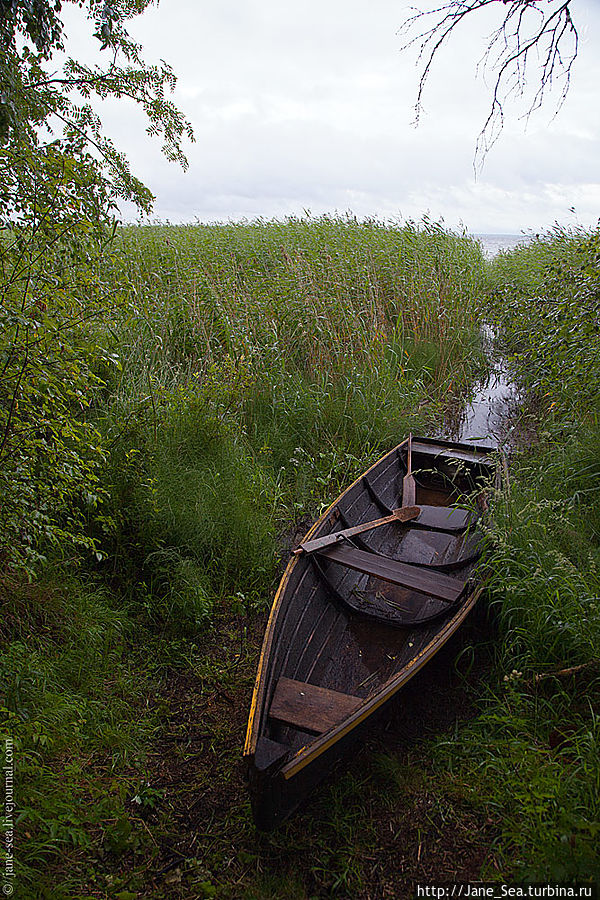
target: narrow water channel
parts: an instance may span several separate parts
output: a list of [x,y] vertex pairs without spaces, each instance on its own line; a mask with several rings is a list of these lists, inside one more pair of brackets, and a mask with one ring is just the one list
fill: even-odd
[[[533,431],[527,424],[527,417],[523,413],[523,400],[516,385],[511,377],[508,362],[498,351],[493,330],[488,324],[482,327],[482,338],[490,366],[489,374],[481,383],[477,384],[470,400],[465,402],[465,396],[453,398],[448,406],[442,427],[438,432],[439,437],[469,443],[500,447],[508,451],[529,441]],[[481,243],[482,251],[486,259],[491,259],[499,253],[529,242],[531,236],[523,234],[475,235]]]
[[508,449],[512,442],[515,414],[519,406],[519,390],[510,377],[507,361],[499,355],[494,346],[494,333],[488,326],[484,326],[483,335],[486,350],[490,363],[490,370],[486,379],[476,386],[472,399],[465,403],[464,398],[455,398],[448,407],[443,425],[438,436],[467,443],[480,444]]

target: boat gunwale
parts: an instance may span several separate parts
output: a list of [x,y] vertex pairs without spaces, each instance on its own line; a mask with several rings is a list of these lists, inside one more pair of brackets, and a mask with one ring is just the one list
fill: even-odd
[[[292,556],[287,565],[275,595],[266,627],[257,669],[250,711],[243,757],[250,757],[255,753],[266,685],[266,664],[273,640],[275,626],[281,607],[282,598],[294,568],[301,562],[305,561],[303,556]],[[335,499],[312,525],[301,542],[309,540],[316,530],[332,512],[341,499],[370,472],[388,457],[398,451],[408,442],[408,438],[401,442],[373,463],[366,471],[362,473],[339,495]]]
[[293,778],[297,773],[367,719],[398,692],[413,676],[417,674],[421,667],[439,651],[449,639],[469,613],[483,591],[483,586],[479,586],[467,596],[457,612],[434,636],[428,645],[415,656],[397,673],[393,676],[370,698],[366,698],[358,709],[336,726],[298,750],[294,756],[283,766],[280,772],[286,780]]
[[[273,600],[263,639],[252,696],[243,755],[245,759],[252,757],[256,750],[264,706],[267,683],[267,665],[271,650],[276,625],[281,609],[283,596],[295,567],[304,560],[304,556],[292,556],[287,565]],[[389,690],[383,694],[385,687],[359,707],[355,715],[364,711],[361,721],[377,709],[403,685],[433,653],[424,656],[431,647],[431,643],[389,682]],[[285,778],[289,778],[306,765],[344,735],[337,733],[349,723],[345,721],[306,747],[300,749],[281,771]],[[367,475],[408,443],[408,437],[383,455],[361,474],[332,502],[312,525],[301,542],[308,541],[345,496]],[[494,452],[495,448],[487,446],[473,446],[458,442],[450,442],[442,439],[412,436],[415,442],[444,448],[439,454],[434,454],[434,458],[454,449],[474,453],[473,462],[485,463]],[[456,619],[456,628],[477,600],[481,590],[476,590],[473,594],[469,594],[458,611],[434,637],[432,644],[443,634]],[[415,664],[418,659],[422,662],[411,672],[410,666]],[[360,723],[356,722],[345,729],[344,734]],[[326,741],[327,746],[320,747]]]

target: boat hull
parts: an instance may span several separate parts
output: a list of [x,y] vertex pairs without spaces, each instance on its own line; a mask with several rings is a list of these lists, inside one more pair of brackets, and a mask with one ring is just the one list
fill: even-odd
[[[277,592],[264,638],[250,713],[244,754],[255,821],[261,830],[276,827],[308,796],[405,684],[432,658],[458,629],[475,604],[482,589],[472,577],[480,545],[477,521],[485,506],[485,492],[495,474],[490,449],[415,437],[411,443],[416,485],[416,502],[422,512],[413,522],[387,524],[357,538],[339,540],[332,549],[292,556]],[[401,443],[343,492],[313,526],[302,543],[369,521],[401,504],[403,480],[408,472],[406,442]]]

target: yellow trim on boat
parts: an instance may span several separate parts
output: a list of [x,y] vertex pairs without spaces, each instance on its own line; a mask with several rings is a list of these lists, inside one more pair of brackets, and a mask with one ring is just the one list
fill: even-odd
[[280,606],[281,597],[297,558],[293,557],[289,562],[276,593],[271,609],[264,636],[259,659],[251,703],[244,750],[245,757],[255,752],[256,742],[254,738],[254,727],[257,714],[258,701],[262,685],[262,678],[266,663],[267,651],[270,647],[270,640]]
[[386,702],[405,684],[410,680],[431,657],[441,649],[452,634],[471,610],[483,591],[483,587],[479,587],[473,593],[457,615],[447,624],[446,628],[438,633],[430,644],[410,663],[405,671],[406,677],[396,676],[398,682],[394,684],[376,700],[370,702],[366,700],[363,712],[347,724],[338,726],[333,732],[330,737],[311,750],[309,745],[301,748],[296,755],[281,771],[286,780],[293,778],[296,774],[363,722]]
[[[276,620],[280,607],[282,595],[294,567],[302,557],[293,556],[287,566],[274,598],[266,628],[258,664],[251,703],[243,755],[250,756],[255,752],[258,734],[258,728],[260,716],[259,706],[263,685],[263,676],[266,665],[267,657]],[[377,460],[337,497],[313,524],[301,542],[306,542],[331,512],[345,494],[349,491],[366,475],[386,458],[406,444],[408,439],[405,439]]]

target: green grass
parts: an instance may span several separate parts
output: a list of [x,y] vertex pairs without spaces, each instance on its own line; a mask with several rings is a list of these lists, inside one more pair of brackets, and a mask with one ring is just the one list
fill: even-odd
[[[77,520],[88,542],[36,548],[50,558],[31,585],[8,566],[2,583],[4,616],[1,643],[6,731],[15,735],[21,810],[18,876],[23,897],[128,896],[139,892],[147,865],[159,865],[162,842],[174,840],[162,790],[149,778],[159,719],[177,703],[168,690],[173,678],[201,685],[200,708],[222,689],[248,698],[262,623],[292,531],[307,524],[358,473],[413,428],[429,428],[439,417],[449,394],[460,390],[485,368],[479,333],[483,260],[477,243],[427,222],[404,225],[327,217],[213,226],[122,227],[110,251],[88,264],[95,283],[111,296],[104,319],[96,314],[90,332],[92,378],[76,414],[97,436],[99,448],[93,504],[76,494],[47,512],[55,534]],[[369,843],[359,808],[343,812],[350,785],[325,817],[332,843],[322,840],[315,859],[307,837],[305,856],[314,890],[341,894],[363,890],[364,874],[352,849]],[[243,887],[248,896],[274,896],[281,890],[301,896],[305,879],[290,862],[284,871],[258,872]],[[222,718],[215,722],[211,746],[223,745],[220,773],[225,794],[238,760],[242,735]],[[255,840],[244,795],[240,811],[225,816],[225,841],[231,843],[237,829],[248,854]],[[215,660],[217,625],[226,610],[234,610],[241,629]],[[215,879],[201,858],[192,876],[198,896],[213,896]],[[175,750],[190,740],[185,709],[176,733]],[[168,752],[170,767],[184,766],[185,754]],[[217,878],[222,897],[236,895]]]
[[[600,445],[597,302],[599,297],[597,233],[555,232],[485,266],[476,243],[426,222],[419,226],[325,218],[212,226],[124,227],[102,265],[101,280],[114,286],[110,320],[95,324],[111,364],[93,363],[100,383],[82,414],[102,439],[96,505],[81,503],[76,517],[97,553],[56,551],[35,582],[5,571],[1,639],[5,729],[15,737],[21,811],[18,874],[23,897],[182,898],[360,897],[406,889],[421,877],[558,880],[598,878],[600,650]],[[496,499],[486,564],[495,626],[494,661],[482,681],[469,661],[481,658],[482,644],[475,633],[458,660],[478,717],[457,723],[453,734],[402,748],[383,737],[275,835],[256,836],[238,767],[245,717],[266,610],[292,540],[347,483],[410,430],[435,428],[450,396],[460,394],[486,369],[478,331],[483,318],[491,320],[537,420],[536,446],[517,452],[510,464],[510,486]]]
[[[110,320],[94,323],[107,351],[94,359],[97,383],[81,416],[102,438],[96,505],[80,502],[76,518],[97,553],[70,549],[54,554],[32,583],[7,566],[2,578],[3,622],[0,630],[5,726],[16,738],[21,810],[18,874],[24,897],[88,897],[364,897],[376,884],[382,895],[423,875],[448,879],[452,865],[466,877],[564,879],[597,876],[598,798],[600,483],[598,234],[556,231],[485,266],[477,244],[426,222],[419,226],[327,218],[223,225],[129,227],[121,229],[98,277],[113,288]],[[465,390],[485,369],[479,334],[482,319],[492,320],[537,419],[537,443],[511,460],[509,490],[497,498],[486,567],[497,632],[494,667],[468,689],[479,716],[448,736],[405,750],[383,742],[315,798],[311,807],[273,836],[256,836],[238,769],[245,715],[266,611],[294,533],[303,529],[338,492],[410,429],[432,430],[451,396]],[[476,638],[462,659],[479,658],[482,645]]]
[[524,447],[510,461],[510,489],[496,500],[492,533],[493,549],[487,561],[489,585],[500,632],[497,682],[482,692],[481,716],[452,743],[440,745],[438,760],[486,815],[500,822],[495,849],[495,868],[488,867],[484,876],[557,881],[598,879],[600,784],[598,777],[600,686],[600,442],[598,360],[599,234],[555,230],[525,248],[500,257],[489,265],[490,299],[505,352],[537,421],[534,447]]
[[47,572],[44,587],[6,578],[2,582],[3,618],[0,663],[4,721],[3,730],[13,738],[18,812],[17,878],[21,895],[41,896],[34,887],[43,882],[42,872],[50,862],[89,850],[99,838],[99,826],[116,818],[127,798],[134,795],[139,775],[134,774],[141,761],[140,744],[150,737],[152,720],[145,711],[148,682],[132,658],[129,641],[136,633],[126,614],[104,588],[73,576],[66,578],[64,570],[53,577]]
[[569,428],[582,417],[596,423],[600,388],[598,300],[600,296],[600,235],[599,231],[567,230],[557,228],[520,250],[500,256],[489,265],[488,280],[491,297],[495,300],[498,325],[521,381],[531,397],[537,400],[544,427],[556,422],[558,426],[566,422]]

